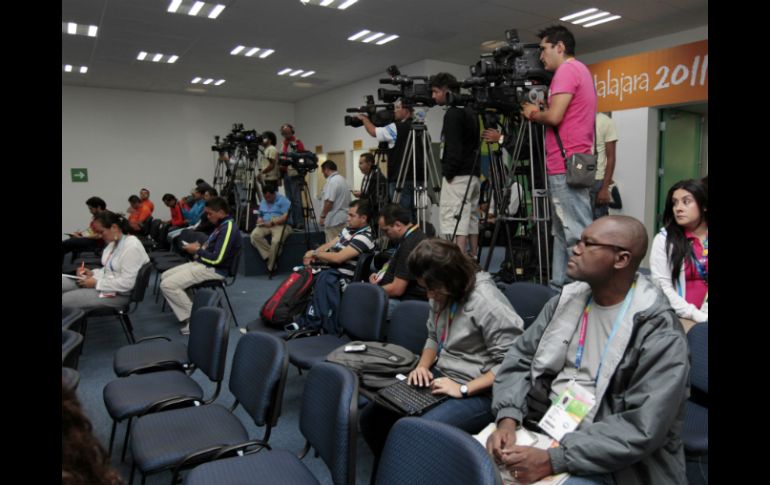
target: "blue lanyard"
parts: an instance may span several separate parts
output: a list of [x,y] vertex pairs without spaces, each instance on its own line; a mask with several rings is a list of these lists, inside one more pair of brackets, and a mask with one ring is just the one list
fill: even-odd
[[[454,318],[456,314],[457,308],[457,304],[455,301],[450,307],[447,320],[447,323],[443,330],[442,335],[440,339],[437,354],[437,360],[444,346],[444,344],[448,336],[448,331]],[[437,325],[440,313],[436,318],[436,323]]]
[[[600,358],[600,362],[596,372],[595,385],[598,380],[605,355],[608,350],[610,343],[614,337],[630,305],[635,288],[636,282],[634,282],[626,296],[623,304],[615,319],[612,329]],[[585,337],[592,299],[590,296],[584,311],[580,331],[580,338],[576,353],[575,364],[576,374],[580,367],[585,346]]]
[[106,263],[105,266],[108,266],[111,272],[114,272],[113,260],[117,252],[117,250],[120,246],[120,245],[127,236],[123,235],[116,245],[114,245],[112,250],[111,251]]
[[705,264],[708,260],[708,238],[706,238],[703,243],[702,259],[697,258],[691,243],[691,260],[695,268],[698,273],[700,278],[707,284],[708,280],[708,270]]

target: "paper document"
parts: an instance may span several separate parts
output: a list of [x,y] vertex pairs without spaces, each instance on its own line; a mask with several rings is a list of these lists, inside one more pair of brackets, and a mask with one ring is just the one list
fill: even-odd
[[84,276],[77,276],[65,274],[62,274],[62,276],[70,279],[77,280],[82,280],[87,278]]

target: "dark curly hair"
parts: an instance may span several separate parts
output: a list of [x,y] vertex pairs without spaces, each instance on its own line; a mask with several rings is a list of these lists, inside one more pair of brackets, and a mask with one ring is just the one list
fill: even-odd
[[109,459],[104,449],[92,434],[92,426],[86,415],[84,414],[73,390],[66,388],[62,379],[62,485],[119,485],[123,483],[117,471],[110,466]]
[[443,290],[452,302],[463,303],[468,299],[475,286],[476,274],[479,269],[478,265],[469,257],[463,253],[455,243],[446,240],[435,238],[430,238],[424,240],[417,245],[408,258],[409,271],[417,278],[424,279],[427,288],[433,290]]

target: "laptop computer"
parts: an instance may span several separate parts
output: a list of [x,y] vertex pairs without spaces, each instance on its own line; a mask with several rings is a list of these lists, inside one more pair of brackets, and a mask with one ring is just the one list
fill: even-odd
[[409,416],[420,415],[450,397],[446,395],[431,395],[431,387],[418,387],[409,385],[404,379],[393,384],[378,391],[377,396],[385,401],[397,410]]

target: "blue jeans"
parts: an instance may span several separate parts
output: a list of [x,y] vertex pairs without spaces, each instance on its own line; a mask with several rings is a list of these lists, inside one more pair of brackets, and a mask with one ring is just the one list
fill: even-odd
[[300,228],[304,227],[304,219],[302,209],[300,188],[297,179],[288,175],[288,172],[283,178],[286,195],[291,204],[290,209],[290,215],[289,224],[296,228]]
[[576,476],[572,476],[565,481],[563,485],[615,485],[615,481],[611,474],[596,474],[598,475]]
[[551,201],[552,233],[554,237],[553,249],[551,287],[559,291],[569,281],[566,275],[566,265],[571,253],[571,249],[579,240],[585,227],[592,223],[593,219],[588,188],[572,188],[567,185],[565,173],[557,175],[548,175],[548,185]]
[[593,215],[594,220],[604,216],[609,215],[609,205],[607,204],[600,206],[596,206],[596,199],[597,195],[603,184],[603,180],[596,180],[594,184],[590,189],[589,193],[591,206],[592,207]]

